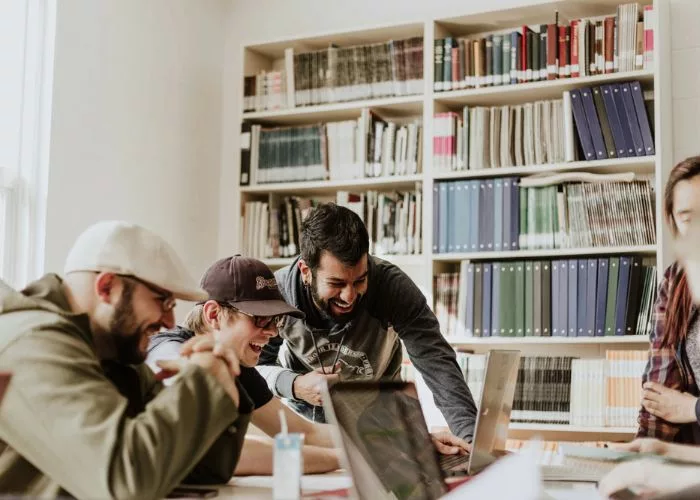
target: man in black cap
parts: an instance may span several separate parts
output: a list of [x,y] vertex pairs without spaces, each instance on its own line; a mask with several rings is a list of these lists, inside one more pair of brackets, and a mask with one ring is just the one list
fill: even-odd
[[[338,452],[334,448],[329,426],[322,424],[315,424],[301,417],[282,404],[269,390],[265,381],[255,368],[263,348],[277,333],[277,329],[288,316],[302,319],[304,314],[284,301],[272,272],[263,262],[238,255],[216,261],[203,275],[200,286],[208,295],[208,300],[199,303],[188,313],[183,326],[154,335],[149,340],[147,363],[155,372],[160,369],[157,362],[179,359],[182,344],[196,335],[212,334],[214,338],[233,347],[240,361],[240,375],[238,379],[242,388],[239,412],[251,413],[251,422],[271,437],[280,432],[279,409],[284,411],[290,432],[299,432],[305,434],[304,461],[304,472],[309,473],[332,471],[339,467]],[[272,474],[272,441],[262,437],[248,436],[245,441],[235,473],[239,475],[252,474]]]

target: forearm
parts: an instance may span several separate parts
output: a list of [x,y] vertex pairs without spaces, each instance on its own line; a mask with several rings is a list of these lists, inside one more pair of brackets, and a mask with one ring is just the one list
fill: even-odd
[[[273,471],[273,441],[270,439],[254,437],[246,437],[243,447],[241,457],[235,470],[235,475],[241,476],[246,475],[271,475]],[[339,468],[338,450],[306,445],[302,451],[305,474],[329,472]]]
[[332,448],[336,445],[334,445],[332,433],[330,425],[326,424],[314,423],[311,429],[306,435],[305,440],[308,445],[316,446],[326,448]]
[[256,368],[266,381],[269,389],[276,396],[289,399],[294,399],[293,386],[294,380],[298,374],[292,371],[282,367],[274,365],[258,365]]
[[[663,456],[675,459],[687,461],[691,461],[700,463],[700,447],[692,445],[686,445],[674,443],[666,443],[666,451]],[[699,478],[698,482],[700,482]]]

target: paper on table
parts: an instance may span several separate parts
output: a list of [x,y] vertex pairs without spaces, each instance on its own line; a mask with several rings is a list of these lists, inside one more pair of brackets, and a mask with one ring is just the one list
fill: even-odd
[[512,454],[498,460],[468,482],[450,492],[443,500],[494,498],[503,499],[538,500],[543,497],[543,486],[540,469],[538,465],[536,445],[534,445],[516,454]]

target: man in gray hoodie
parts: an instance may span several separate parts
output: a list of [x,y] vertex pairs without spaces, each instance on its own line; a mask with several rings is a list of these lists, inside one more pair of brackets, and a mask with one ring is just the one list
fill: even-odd
[[257,367],[275,395],[288,399],[295,410],[313,421],[326,422],[321,403],[320,384],[324,380],[330,384],[338,380],[399,379],[402,359],[402,341],[414,366],[420,371],[453,433],[470,442],[473,436],[477,409],[456,361],[455,352],[442,336],[438,321],[420,290],[404,272],[392,264],[368,254],[369,236],[361,218],[349,209],[330,203],[315,208],[302,224],[300,238],[301,254],[293,264],[277,271],[275,275],[285,300],[305,313],[305,319],[287,318],[276,337],[265,346]]

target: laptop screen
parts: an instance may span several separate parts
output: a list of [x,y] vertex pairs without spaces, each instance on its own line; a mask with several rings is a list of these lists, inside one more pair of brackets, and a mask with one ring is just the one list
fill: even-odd
[[[445,494],[446,488],[437,458],[437,454],[424,420],[415,386],[411,383],[395,382],[346,382],[337,384],[330,389],[333,415],[340,429],[344,446],[356,487],[363,498],[378,498],[385,496],[401,499],[435,499]],[[383,496],[376,490],[379,486],[383,491]]]

